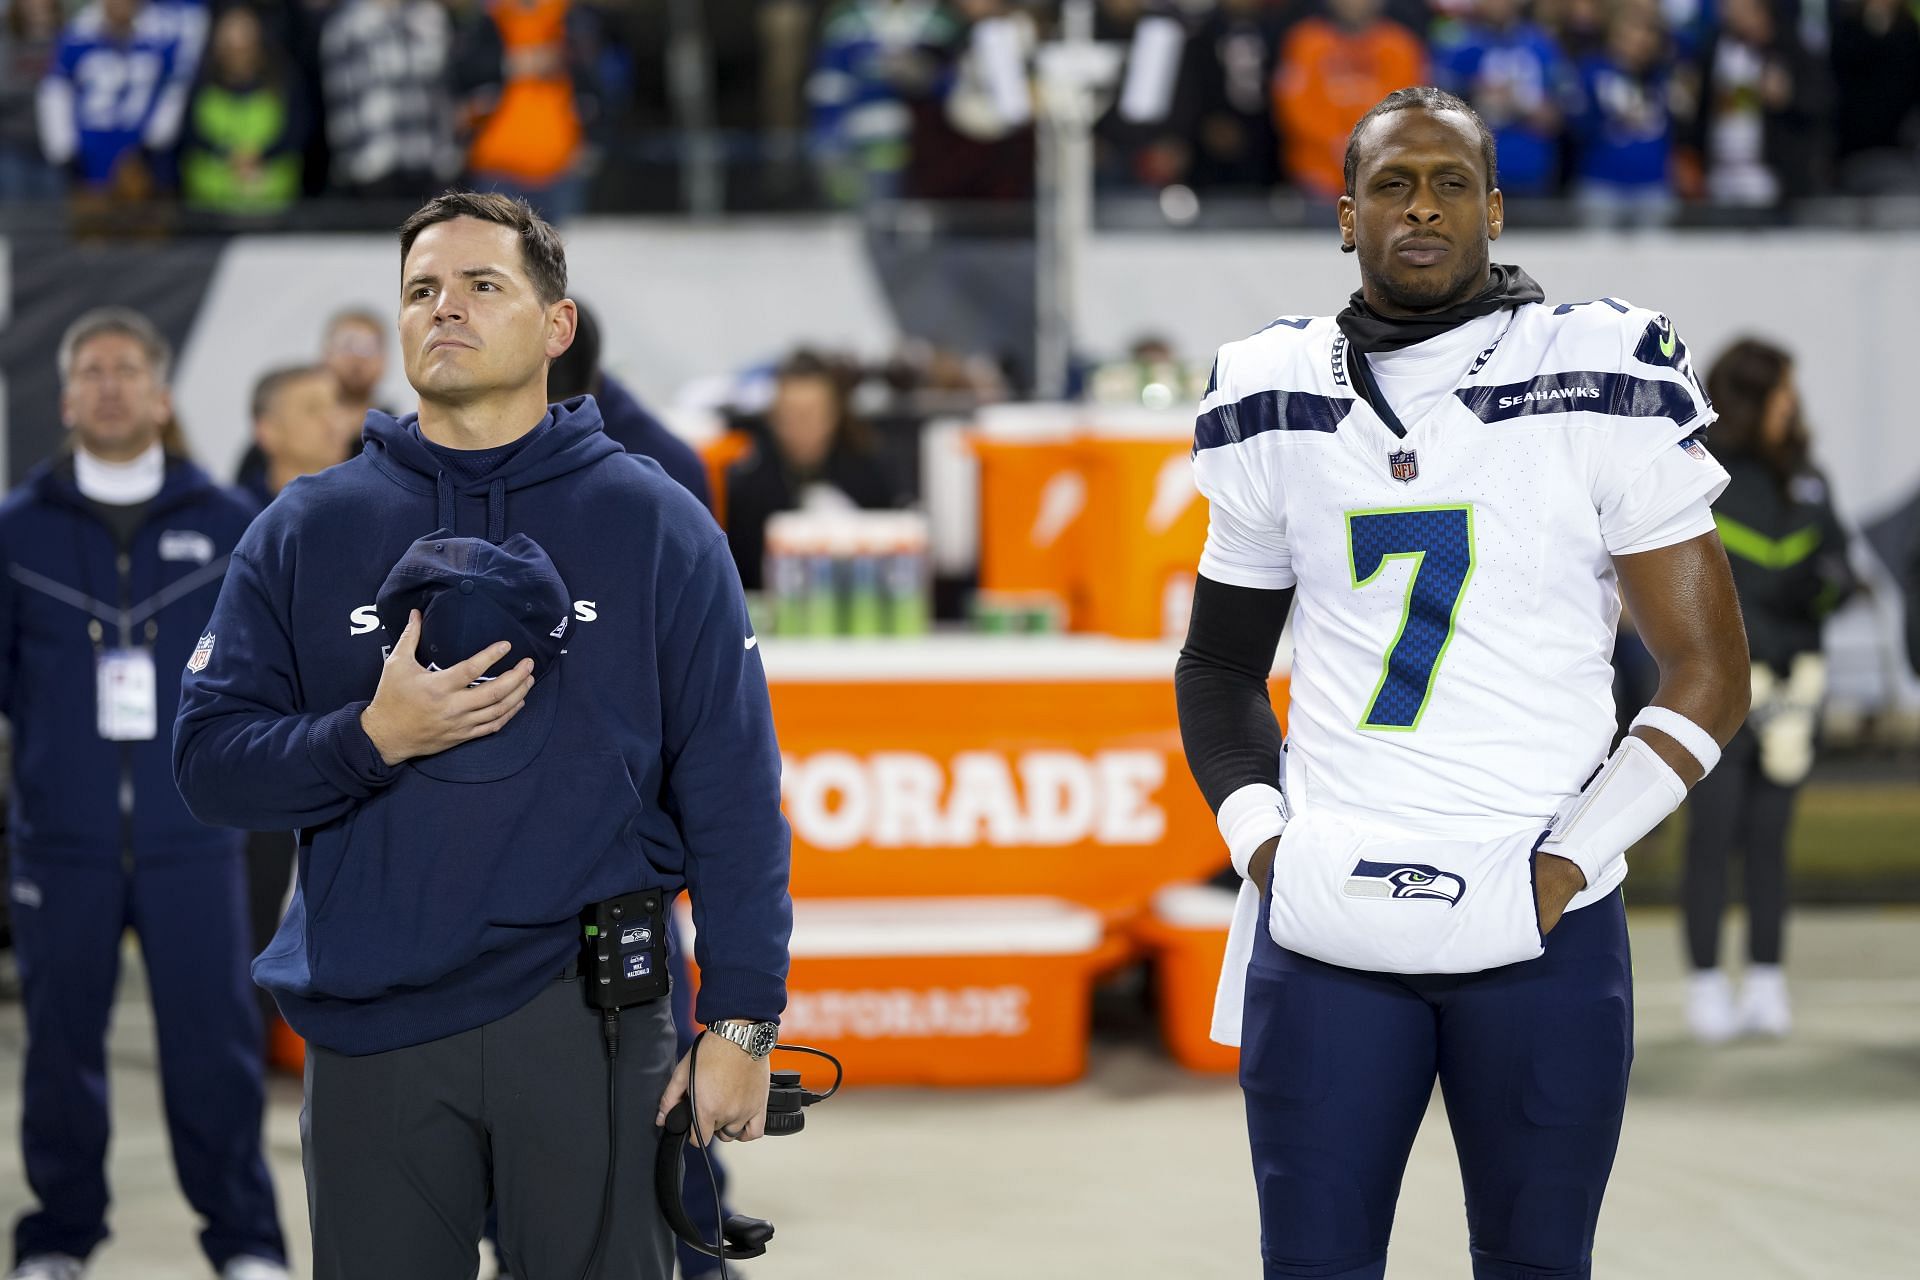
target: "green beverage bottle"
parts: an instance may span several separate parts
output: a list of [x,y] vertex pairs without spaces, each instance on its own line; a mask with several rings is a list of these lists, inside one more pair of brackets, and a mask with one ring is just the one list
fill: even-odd
[[770,610],[774,635],[791,637],[804,634],[806,623],[805,601],[806,567],[799,554],[797,521],[801,518],[793,513],[781,513],[771,517],[766,525],[763,581],[770,597]]
[[884,635],[886,622],[880,551],[883,547],[889,512],[857,512],[843,517],[840,546],[844,556],[846,595],[846,634],[857,638]]
[[884,539],[878,550],[886,609],[886,633],[897,636],[921,636],[929,630],[931,615],[931,595],[929,555],[929,528],[927,518],[921,513],[903,512],[887,516]]

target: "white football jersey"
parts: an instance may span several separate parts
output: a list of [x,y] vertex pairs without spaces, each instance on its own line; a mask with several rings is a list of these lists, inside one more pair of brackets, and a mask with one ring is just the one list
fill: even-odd
[[[1715,417],[1670,322],[1653,312],[1608,299],[1571,305],[1530,304],[1468,322],[1433,340],[1370,360],[1377,384],[1404,436],[1356,394],[1347,342],[1331,318],[1287,318],[1221,349],[1195,432],[1194,471],[1212,510],[1201,575],[1252,589],[1296,587],[1285,784],[1295,808],[1326,808],[1358,823],[1440,838],[1489,839],[1530,827],[1539,831],[1603,763],[1615,727],[1610,661],[1620,606],[1611,556],[1658,549],[1712,530],[1709,505],[1728,479],[1697,438]],[[1583,890],[1576,907],[1609,893],[1618,879]]]

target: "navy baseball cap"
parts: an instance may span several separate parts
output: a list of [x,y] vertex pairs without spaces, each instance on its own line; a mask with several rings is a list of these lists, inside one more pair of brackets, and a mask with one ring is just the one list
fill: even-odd
[[573,613],[568,590],[544,549],[521,533],[497,545],[480,538],[454,536],[442,530],[417,540],[397,562],[378,592],[375,605],[390,646],[396,643],[413,609],[421,610],[422,624],[415,655],[430,671],[451,668],[501,640],[512,643],[512,650],[480,678],[485,681],[506,673],[525,658],[533,659],[534,686],[521,710],[500,731],[409,762],[426,776],[450,782],[487,782],[510,776],[532,762],[550,737],[559,695],[560,658]]

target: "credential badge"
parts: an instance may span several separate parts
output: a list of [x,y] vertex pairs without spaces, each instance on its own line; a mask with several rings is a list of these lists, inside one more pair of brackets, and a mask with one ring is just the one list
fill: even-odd
[[1392,479],[1404,483],[1410,483],[1418,476],[1417,450],[1390,450],[1388,457]]

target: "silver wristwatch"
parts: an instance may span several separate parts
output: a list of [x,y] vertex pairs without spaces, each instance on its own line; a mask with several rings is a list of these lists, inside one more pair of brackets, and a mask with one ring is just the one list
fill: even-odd
[[756,1060],[766,1059],[775,1048],[778,1038],[779,1026],[777,1022],[728,1019],[709,1023],[705,1030],[734,1044]]

